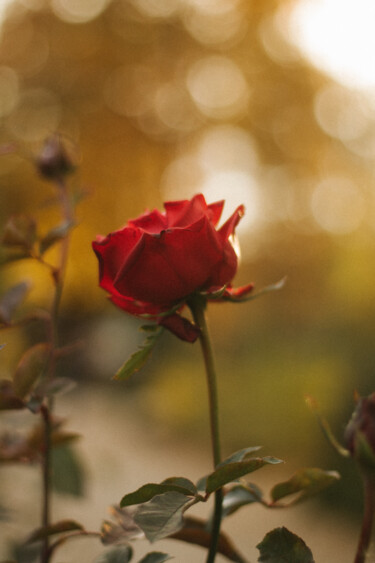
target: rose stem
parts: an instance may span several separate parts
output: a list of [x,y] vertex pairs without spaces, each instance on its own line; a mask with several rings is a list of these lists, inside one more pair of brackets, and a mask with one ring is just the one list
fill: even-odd
[[[50,333],[51,351],[48,374],[48,379],[53,380],[55,373],[55,359],[54,352],[58,346],[58,318],[62,294],[68,255],[70,238],[68,233],[61,242],[60,260],[59,266],[55,269],[53,277],[55,290],[52,306],[52,311],[50,327]],[[49,397],[47,404],[42,405],[41,411],[44,427],[44,441],[42,466],[43,480],[42,521],[42,527],[47,528],[50,523],[50,515],[51,509],[50,505],[51,491],[50,481],[51,471],[51,416],[53,409],[53,398]],[[56,182],[63,217],[66,222],[72,222],[73,218],[73,213],[70,202],[67,187],[63,179],[59,178]],[[41,563],[48,563],[50,559],[49,542],[48,534],[44,537],[42,550]]]
[[[198,296],[190,301],[189,305],[192,312],[195,323],[200,329],[200,334],[199,338],[204,359],[207,379],[210,419],[211,437],[214,468],[220,463],[221,459],[219,432],[218,407],[218,399],[216,379],[216,372],[214,362],[213,352],[206,319],[205,311],[206,301],[202,298]],[[220,489],[215,492],[215,504],[211,535],[211,543],[207,559],[207,563],[213,563],[217,552],[222,514],[222,490]]]
[[356,555],[354,563],[364,563],[366,559],[366,555],[370,544],[375,508],[375,482],[373,477],[365,475],[363,476],[364,490],[364,513],[359,541]]

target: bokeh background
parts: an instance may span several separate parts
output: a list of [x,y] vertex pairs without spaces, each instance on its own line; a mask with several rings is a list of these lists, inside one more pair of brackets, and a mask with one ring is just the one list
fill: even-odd
[[[360,484],[349,462],[343,463],[327,445],[303,397],[313,395],[340,438],[353,407],[353,393],[367,394],[373,391],[375,308],[374,218],[375,81],[368,38],[372,2],[310,2],[303,0],[13,0],[3,4],[0,37],[0,144],[13,149],[0,160],[0,220],[3,225],[9,215],[26,211],[38,218],[40,232],[46,232],[59,221],[58,213],[45,204],[53,195],[52,187],[38,176],[33,162],[47,136],[58,130],[74,149],[80,167],[71,184],[83,187],[88,195],[78,208],[78,226],[74,229],[60,323],[63,342],[81,339],[84,347],[61,363],[60,372],[77,380],[77,389],[57,403],[58,413],[69,418],[69,427],[84,434],[75,451],[85,470],[85,497],[57,497],[55,513],[64,518],[78,514],[83,523],[98,528],[108,506],[139,485],[175,474],[197,479],[210,467],[204,378],[198,347],[182,343],[166,333],[148,365],[126,385],[111,381],[112,375],[142,340],[138,322],[113,308],[97,285],[97,264],[90,245],[95,236],[113,231],[148,208],[161,208],[164,200],[188,198],[201,191],[209,202],[224,198],[226,217],[242,202],[247,212],[238,229],[242,260],[235,283],[255,282],[258,289],[287,276],[285,288],[246,305],[211,305],[209,311],[219,370],[223,447],[226,454],[249,445],[264,445],[264,452],[287,460],[285,466],[265,471],[267,487],[304,465],[340,470],[343,480],[319,500],[293,512],[259,516],[251,507],[233,527],[233,535],[241,529],[241,550],[255,558],[255,545],[270,528],[291,518],[320,561],[335,560],[336,530],[345,540],[341,561],[351,561],[360,505]],[[11,492],[16,495],[0,547],[4,558],[11,542],[35,524],[39,477],[36,469],[1,468],[0,489],[7,509]],[[48,275],[37,265],[24,261],[3,268],[1,290],[24,278],[34,281],[25,308],[50,305],[53,290]],[[22,351],[40,334],[4,332],[0,377],[8,377]],[[91,561],[101,547],[82,544],[78,552],[67,552],[66,561]],[[19,424],[19,417],[2,415],[4,425]],[[317,539],[326,528],[332,541]],[[177,560],[192,561],[182,551]],[[164,548],[176,554],[174,543]]]

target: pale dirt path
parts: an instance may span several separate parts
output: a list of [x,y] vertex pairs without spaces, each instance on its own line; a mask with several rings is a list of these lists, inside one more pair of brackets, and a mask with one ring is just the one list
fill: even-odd
[[[82,501],[62,496],[53,501],[54,519],[72,518],[83,524],[87,529],[98,530],[103,519],[107,517],[107,507],[118,502],[125,493],[130,492],[147,482],[159,482],[169,476],[185,476],[194,481],[211,470],[209,454],[176,441],[172,442],[160,434],[159,428],[147,428],[135,413],[131,394],[127,400],[116,397],[112,400],[96,391],[85,390],[60,398],[58,411],[69,421],[67,429],[80,432],[83,436],[78,449],[88,471],[87,495]],[[313,551],[317,563],[353,563],[356,540],[356,532],[345,519],[307,503],[289,510],[267,510],[260,506],[246,507],[225,521],[225,529],[248,560],[253,563],[257,562],[258,552],[255,546],[268,531],[278,526],[285,526],[302,537]],[[180,563],[205,563],[205,551],[179,542],[166,540],[150,546],[147,541],[138,541],[135,545],[135,563],[147,552],[154,550],[168,552]],[[77,539],[62,547],[52,563],[91,563],[104,549],[96,539]],[[272,484],[292,474],[286,465],[275,468],[265,468],[252,477],[255,482],[267,491]],[[35,508],[27,508],[27,490],[38,485],[35,474],[30,482],[15,491],[15,505],[21,504],[29,517],[36,512]],[[16,474],[8,472],[6,479],[10,487]],[[227,563],[226,559],[218,555],[216,563]],[[208,506],[202,506],[204,513]]]

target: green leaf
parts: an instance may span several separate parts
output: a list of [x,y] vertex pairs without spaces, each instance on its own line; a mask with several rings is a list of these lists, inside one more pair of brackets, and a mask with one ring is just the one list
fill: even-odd
[[230,463],[234,462],[238,462],[243,460],[250,456],[248,455],[250,454],[260,450],[262,446],[255,446],[253,447],[248,447],[240,450],[232,454],[217,465],[217,468]]
[[8,290],[2,297],[0,301],[0,323],[10,324],[14,310],[18,307],[25,297],[30,288],[31,283],[27,282],[21,282]]
[[159,495],[173,491],[178,492],[186,496],[196,496],[197,490],[194,484],[188,480],[183,478],[171,478],[164,481],[160,484],[151,483],[144,485],[134,492],[128,494],[123,497],[119,506],[124,507],[147,502],[157,495]]
[[68,446],[61,446],[52,449],[52,485],[54,490],[62,494],[68,494],[77,497],[83,496],[84,492],[84,471],[81,462],[72,448]]
[[257,458],[248,458],[246,454],[242,461],[226,463],[228,464],[218,466],[214,472],[207,476],[206,491],[209,494],[219,489],[225,485],[238,479],[250,473],[259,469],[265,465],[272,465],[282,463],[282,461],[276,458],[271,457]]
[[94,563],[127,563],[131,561],[133,554],[133,549],[129,546],[123,546],[121,547],[114,548],[102,554],[97,558],[95,559]]
[[53,228],[40,240],[39,247],[40,254],[42,255],[53,245],[58,242],[62,240],[68,235],[70,231],[75,225],[75,222],[69,221],[57,226]]
[[144,532],[148,540],[152,542],[159,540],[172,534],[180,529],[183,524],[183,513],[186,509],[188,503],[191,503],[191,499],[185,495],[175,491],[170,491],[163,494],[155,496],[153,499],[139,507],[135,515],[134,519],[136,523]]
[[117,372],[113,378],[117,380],[127,380],[137,371],[142,368],[150,356],[152,351],[163,331],[163,328],[156,325],[149,325],[142,328],[142,330],[147,331],[149,334],[145,341],[138,351],[134,353],[130,357]]
[[306,468],[298,471],[288,480],[274,486],[271,491],[271,498],[274,503],[290,495],[299,493],[298,497],[287,504],[295,504],[304,500],[320,492],[331,485],[335,482],[340,479],[340,475],[335,471],[327,471],[317,468]]
[[20,361],[17,367],[13,378],[13,382],[15,394],[21,398],[23,398],[30,392],[38,378],[41,376],[46,366],[50,353],[50,346],[46,343],[39,343],[25,352]]
[[139,538],[144,537],[142,530],[139,527],[134,521],[134,511],[116,506],[111,506],[109,510],[115,521],[104,521],[101,528],[101,540],[104,545],[109,545],[122,542],[122,543]]
[[263,494],[261,490],[254,484],[249,484],[245,486],[243,485],[235,485],[230,491],[226,492],[224,497],[222,506],[223,510],[222,514],[223,518],[232,514],[236,511],[243,506],[254,503],[259,502],[261,503],[263,499]]
[[63,520],[56,523],[50,525],[46,527],[42,527],[35,530],[30,536],[27,541],[28,543],[32,543],[36,541],[42,540],[47,537],[58,534],[67,532],[80,530],[84,530],[82,525],[72,520]]
[[277,528],[267,534],[261,543],[256,546],[260,552],[259,562],[276,563],[314,563],[313,555],[310,550],[301,538],[291,532],[284,527],[280,528]]
[[151,552],[144,557],[138,562],[141,563],[162,563],[173,558],[167,554],[159,552]]
[[20,246],[28,249],[31,248],[35,241],[36,237],[36,224],[34,219],[26,215],[16,215],[9,218],[4,228],[2,239],[1,243],[5,246]]

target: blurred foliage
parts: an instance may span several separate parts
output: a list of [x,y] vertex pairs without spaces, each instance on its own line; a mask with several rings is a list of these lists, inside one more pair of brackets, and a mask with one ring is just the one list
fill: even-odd
[[[337,467],[302,397],[307,393],[317,397],[339,435],[350,415],[354,388],[364,396],[373,390],[373,335],[375,323],[373,146],[375,114],[370,102],[358,92],[350,91],[312,67],[292,44],[287,19],[297,0],[231,0],[14,0],[8,7],[0,35],[0,144],[2,151],[0,173],[0,220],[4,226],[10,214],[26,212],[38,216],[41,233],[47,234],[57,221],[48,184],[36,175],[34,163],[46,135],[58,130],[70,143],[80,165],[76,183],[85,186],[90,195],[80,205],[69,265],[62,323],[66,342],[78,336],[86,339],[85,351],[61,362],[63,374],[90,380],[103,377],[116,389],[142,393],[140,412],[158,425],[159,432],[194,439],[205,420],[206,398],[198,351],[166,335],[149,366],[126,385],[108,381],[137,345],[136,321],[113,309],[97,286],[97,263],[91,249],[91,240],[117,228],[146,208],[161,207],[163,200],[185,198],[200,190],[210,202],[225,197],[227,214],[242,201],[248,211],[238,231],[243,257],[236,283],[255,282],[258,289],[287,275],[287,285],[283,290],[246,305],[210,305],[210,317],[221,375],[220,392],[225,447],[230,451],[249,443],[263,444],[280,458],[296,449],[307,463]],[[35,279],[24,307],[49,301],[50,277],[39,265],[23,261],[5,267],[0,288],[4,293],[14,280]],[[2,377],[15,364],[25,341],[36,336],[25,333],[19,339],[10,331],[4,338]]]

